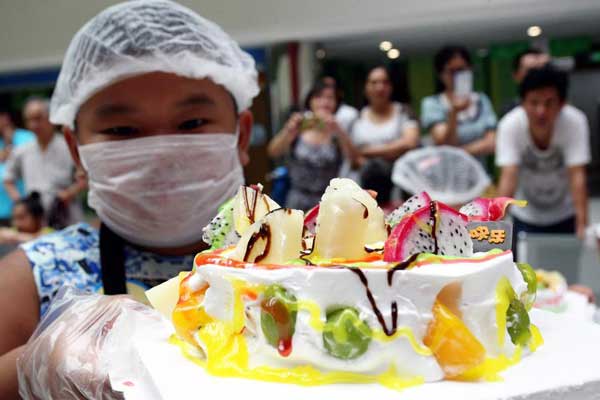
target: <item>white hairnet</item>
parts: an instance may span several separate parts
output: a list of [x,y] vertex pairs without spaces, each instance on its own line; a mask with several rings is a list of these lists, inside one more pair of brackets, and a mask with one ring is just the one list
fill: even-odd
[[248,108],[258,92],[257,76],[254,59],[240,48],[237,43],[218,26],[185,7],[167,0],[135,0],[107,8],[84,25],[73,38],[67,51],[51,102],[51,113],[50,118],[53,123],[72,127],[79,107],[94,94],[103,88],[121,79],[150,72],[165,72],[196,79],[208,78],[226,88],[236,101],[238,111]]

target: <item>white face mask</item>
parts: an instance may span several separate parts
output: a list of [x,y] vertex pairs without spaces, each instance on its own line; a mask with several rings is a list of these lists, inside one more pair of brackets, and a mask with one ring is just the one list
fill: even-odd
[[171,134],[125,140],[95,143],[79,146],[79,154],[88,175],[89,185],[88,203],[97,213],[102,221],[116,233],[130,242],[144,246],[165,248],[188,245],[201,240],[203,227],[208,224],[217,211],[218,206],[234,195],[244,180],[242,168],[238,156],[236,134]]

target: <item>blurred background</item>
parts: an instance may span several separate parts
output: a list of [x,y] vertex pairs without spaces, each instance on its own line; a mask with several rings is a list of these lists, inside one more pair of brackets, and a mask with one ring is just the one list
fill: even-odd
[[[255,59],[260,75],[261,93],[254,102],[255,127],[252,138],[251,161],[246,170],[247,183],[264,182],[268,192],[278,162],[268,156],[268,143],[284,126],[291,110],[300,108],[311,86],[324,75],[334,77],[345,103],[359,110],[365,105],[364,87],[367,75],[374,66],[387,65],[394,88],[393,99],[411,105],[416,117],[420,117],[422,100],[439,89],[434,66],[434,55],[439,48],[450,43],[465,46],[470,54],[473,73],[473,89],[488,95],[494,111],[501,118],[503,105],[517,96],[517,85],[513,78],[513,60],[530,47],[549,54],[554,64],[569,72],[570,79],[569,102],[584,112],[589,122],[591,161],[587,166],[591,224],[600,222],[600,168],[600,16],[600,0],[428,0],[412,1],[314,0],[292,1],[268,0],[238,1],[181,0],[180,2],[219,24],[239,42]],[[0,107],[10,110],[16,126],[23,126],[22,108],[31,95],[51,96],[68,43],[80,26],[104,8],[118,2],[107,0],[84,1],[68,0],[3,0],[0,5]],[[562,266],[571,269],[565,273],[571,282],[584,282],[600,293],[600,274],[596,255],[580,257],[581,244],[572,236],[550,238],[567,246],[560,263],[542,259],[549,253],[535,250],[548,241],[532,239],[530,249],[523,248],[522,254],[528,254],[528,260],[541,267],[557,268]],[[492,160],[490,164],[492,182],[499,177]],[[576,275],[568,262],[579,265]],[[421,126],[420,135],[427,134]]]
[[[280,1],[272,0],[234,1],[184,0],[180,2],[219,24],[253,55],[259,67],[262,91],[253,108],[257,124],[253,139],[252,162],[246,173],[251,182],[263,181],[273,166],[264,151],[269,139],[283,124],[290,106],[299,104],[317,77],[327,74],[334,76],[343,92],[345,102],[359,109],[364,105],[363,90],[366,74],[371,67],[380,64],[390,65],[396,90],[395,99],[411,104],[418,115],[422,98],[435,92],[436,82],[433,61],[434,52],[446,43],[460,43],[470,50],[473,63],[475,90],[487,93],[498,115],[503,103],[516,96],[517,88],[512,78],[512,61],[516,55],[531,46],[547,51],[571,69],[570,102],[586,113],[590,124],[592,159],[588,172],[588,184],[592,195],[600,195],[600,23],[600,2],[592,0],[455,0],[451,1],[431,0],[411,1],[381,0],[368,2],[355,0],[327,0]],[[59,72],[61,59],[72,36],[82,24],[98,12],[117,1],[101,0],[90,1],[56,0],[49,2],[35,0],[5,1],[0,2],[0,103],[10,106],[18,125],[24,100],[34,94],[49,96]]]

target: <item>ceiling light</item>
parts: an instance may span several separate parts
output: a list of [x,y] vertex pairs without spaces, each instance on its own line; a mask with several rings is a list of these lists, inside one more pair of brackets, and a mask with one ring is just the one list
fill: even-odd
[[392,48],[387,53],[388,58],[392,59],[396,59],[400,56],[400,52],[398,49]]
[[389,41],[382,41],[379,45],[380,50],[386,52],[390,50],[393,46],[391,42]]
[[542,30],[540,26],[534,25],[535,26],[530,26],[527,30],[527,35],[530,37],[537,37],[541,35],[542,34]]

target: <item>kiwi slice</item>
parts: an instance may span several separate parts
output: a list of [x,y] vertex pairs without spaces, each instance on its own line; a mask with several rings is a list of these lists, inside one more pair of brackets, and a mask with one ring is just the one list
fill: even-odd
[[513,344],[517,345],[524,346],[528,343],[531,337],[530,329],[530,319],[525,306],[518,298],[512,298],[506,313],[507,323],[507,330]]
[[537,279],[536,274],[534,270],[529,264],[525,263],[518,263],[516,264],[524,279],[527,285],[527,291],[522,294],[521,299],[525,306],[526,310],[530,310],[535,302],[537,289]]
[[295,330],[295,326],[298,308],[296,298],[283,287],[279,285],[271,285],[265,290],[261,306],[261,329],[268,343],[280,351],[282,343],[286,342],[290,342]]
[[339,359],[348,360],[357,358],[364,354],[367,350],[372,337],[371,330],[365,321],[361,320],[356,309],[349,307],[344,307],[328,312],[325,326],[323,334],[323,340],[325,348],[330,355]]

